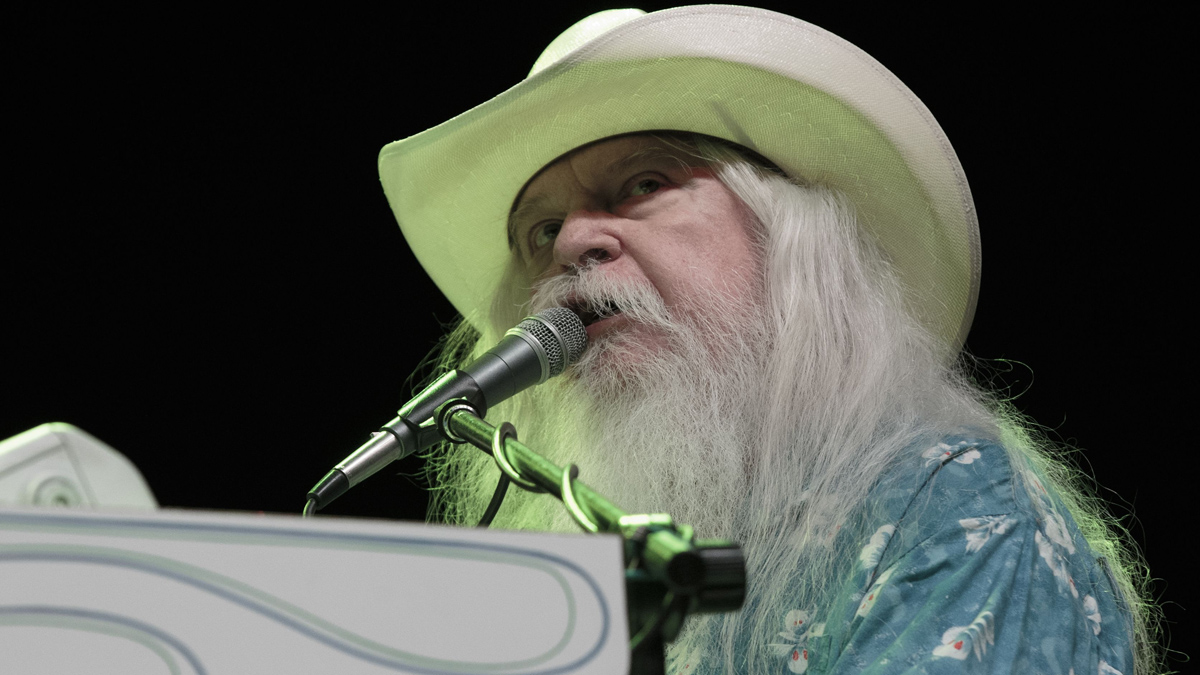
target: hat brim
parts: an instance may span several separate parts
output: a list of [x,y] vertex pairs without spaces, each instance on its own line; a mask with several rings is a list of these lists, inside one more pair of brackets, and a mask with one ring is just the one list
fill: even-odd
[[431,278],[469,322],[482,327],[508,257],[506,221],[514,199],[527,180],[549,162],[582,145],[615,135],[651,130],[696,132],[736,142],[765,156],[790,175],[839,190],[855,205],[859,218],[889,257],[904,283],[910,308],[925,325],[955,349],[962,345],[974,313],[980,269],[978,227],[968,183],[951,145],[929,111],[907,87],[868,54],[823,29],[775,12],[732,6],[693,6],[644,15],[606,32],[497,97],[432,129],[383,147],[378,165],[385,193],[407,241]]

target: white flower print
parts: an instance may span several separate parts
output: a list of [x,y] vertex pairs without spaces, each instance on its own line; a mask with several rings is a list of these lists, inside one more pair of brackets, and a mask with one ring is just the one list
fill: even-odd
[[1064,519],[1056,512],[1051,511],[1045,514],[1044,530],[1046,535],[1049,540],[1065,549],[1071,554],[1075,554],[1075,547]]
[[810,612],[802,610],[790,610],[785,617],[785,630],[777,634],[783,639],[783,643],[772,643],[768,645],[776,655],[785,658],[790,672],[795,673],[806,673],[810,656],[807,646],[808,638],[824,635],[825,622],[809,622]]
[[982,661],[988,645],[994,645],[994,615],[989,611],[983,611],[969,626],[957,626],[947,629],[942,636],[941,645],[933,649],[933,656],[947,657],[965,661],[968,653],[974,653],[978,660]]
[[[940,442],[935,445],[925,450],[921,455],[927,460],[927,464],[943,461],[948,457],[968,446],[968,443],[960,443],[952,445],[942,442]],[[981,458],[981,453],[976,449],[973,448],[953,458],[955,462],[963,464],[971,464],[977,459]]]
[[1085,595],[1083,599],[1083,606],[1087,619],[1092,622],[1092,630],[1095,635],[1099,635],[1101,631],[1101,626],[1102,618],[1098,608],[1097,599],[1090,595]]
[[1049,497],[1046,488],[1038,477],[1031,473],[1025,477],[1035,490],[1033,491],[1034,499],[1031,499],[1031,504],[1037,514],[1038,525],[1043,529],[1048,517],[1055,513],[1053,508],[1053,504]]
[[795,641],[805,636],[811,627],[811,623],[809,622],[810,612],[803,610],[798,610],[794,609],[789,611],[785,616],[785,630],[780,632],[779,635],[790,641]]
[[809,658],[809,653],[806,647],[798,646],[791,651],[787,665],[790,672],[800,674],[807,673]]
[[970,553],[978,551],[987,543],[993,534],[1000,535],[1007,531],[1012,522],[1005,514],[997,516],[983,516],[975,518],[961,519],[957,522],[965,529],[966,545],[966,552]]
[[878,528],[875,533],[871,536],[869,542],[862,549],[859,556],[859,559],[863,569],[870,570],[878,565],[883,551],[895,531],[895,526],[891,524],[887,524]]
[[1099,663],[1098,675],[1124,675],[1116,669],[1109,666],[1105,660],[1101,659]]
[[887,582],[893,572],[893,568],[889,568],[879,576],[865,594],[856,613],[856,617],[864,617],[869,613],[876,603],[883,585]]
[[1061,586],[1067,586],[1074,597],[1078,598],[1078,592],[1073,579],[1067,570],[1065,558],[1055,550],[1052,542],[1039,531],[1035,531],[1035,540],[1040,556],[1046,563]]
[[1073,579],[1067,570],[1067,561],[1064,554],[1073,555],[1077,552],[1074,541],[1065,519],[1055,510],[1053,502],[1041,481],[1035,475],[1028,478],[1036,489],[1038,498],[1032,502],[1040,517],[1040,528],[1035,534],[1035,541],[1040,555],[1059,582],[1060,588],[1065,587],[1069,589],[1072,596],[1078,599],[1079,593]]

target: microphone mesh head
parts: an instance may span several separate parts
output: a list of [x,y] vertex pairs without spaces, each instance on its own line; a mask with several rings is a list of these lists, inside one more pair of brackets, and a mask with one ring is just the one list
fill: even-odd
[[587,334],[581,319],[572,310],[562,307],[553,307],[526,318],[517,327],[526,331],[541,344],[546,353],[549,367],[549,377],[554,377],[562,373],[567,366],[575,362],[581,356],[587,345]]

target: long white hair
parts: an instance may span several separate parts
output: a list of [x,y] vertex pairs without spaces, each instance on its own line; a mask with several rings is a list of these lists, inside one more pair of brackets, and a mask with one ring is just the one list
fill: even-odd
[[[775,608],[823,608],[828,592],[851,570],[853,551],[831,545],[836,535],[866,539],[863,497],[907,448],[962,432],[998,438],[1014,456],[1014,471],[1035,471],[1055,486],[1097,555],[1105,556],[1134,613],[1137,672],[1150,672],[1156,660],[1151,634],[1155,616],[1152,605],[1142,601],[1139,559],[1100,502],[1079,486],[1081,474],[1049,454],[1055,451],[1010,407],[971,382],[963,361],[947,360],[945,346],[906,311],[902,286],[884,256],[858,226],[852,206],[841,196],[820,186],[804,185],[776,173],[748,152],[704,137],[661,135],[663,144],[713,168],[721,181],[743,202],[760,225],[763,303],[758,308],[738,308],[707,300],[715,308],[707,317],[683,319],[678,339],[684,343],[700,329],[721,334],[732,358],[696,361],[708,344],[682,344],[678,362],[663,367],[676,375],[648,374],[638,395],[608,396],[597,417],[595,395],[581,394],[570,379],[536,388],[488,414],[490,418],[514,420],[523,439],[561,465],[584,456],[582,480],[608,496],[608,489],[638,504],[613,501],[623,508],[665,510],[697,528],[700,536],[732,538],[744,547],[751,584],[742,613],[692,617],[672,652],[682,658],[700,646],[722,655],[726,672],[765,672],[774,660],[764,642],[781,628]],[[473,524],[484,510],[497,474],[488,457],[476,452],[453,450],[432,455],[428,467],[435,486],[430,516],[451,523]],[[479,345],[491,345],[530,308],[530,284],[514,259]],[[511,494],[495,524],[510,527],[570,527],[550,497]],[[479,333],[464,322],[443,345],[441,365],[450,369],[472,355]],[[600,430],[606,437],[588,452],[578,437]],[[687,405],[664,388],[687,388]],[[645,320],[658,320],[663,308],[649,308]],[[614,414],[629,423],[612,432]]]

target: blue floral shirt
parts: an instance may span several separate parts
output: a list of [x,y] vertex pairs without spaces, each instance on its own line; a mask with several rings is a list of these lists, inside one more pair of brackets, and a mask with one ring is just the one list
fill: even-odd
[[[1103,561],[1095,557],[1063,504],[1034,477],[1029,491],[1014,475],[1007,452],[994,442],[954,439],[915,451],[913,458],[885,475],[871,496],[877,505],[852,572],[829,607],[779,607],[779,632],[762,638],[779,660],[780,673],[1019,673],[1133,675],[1128,613]],[[707,672],[704,658],[688,658],[681,672]]]

